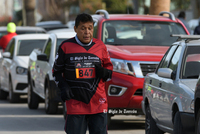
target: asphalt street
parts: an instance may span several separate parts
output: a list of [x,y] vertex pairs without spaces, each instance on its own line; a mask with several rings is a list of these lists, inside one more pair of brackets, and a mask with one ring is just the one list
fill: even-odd
[[[64,129],[64,125],[65,121],[62,114],[62,109],[61,107],[59,111],[57,114],[53,115],[47,115],[45,112],[44,108],[44,104],[40,104],[38,109],[36,110],[30,110],[26,102],[26,99],[21,99],[23,100],[19,103],[15,104],[11,104],[8,100],[0,100],[0,134],[65,134]],[[123,116],[116,116],[112,117],[111,124],[111,125],[108,131],[108,134],[145,134],[144,127],[145,129],[145,124],[144,117],[142,116],[125,116],[121,115]],[[87,134],[89,134],[88,131]]]

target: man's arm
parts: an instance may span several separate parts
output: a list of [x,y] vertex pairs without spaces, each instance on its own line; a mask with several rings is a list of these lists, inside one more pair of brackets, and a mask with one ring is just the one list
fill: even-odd
[[65,54],[61,47],[63,45],[61,44],[58,50],[54,64],[52,71],[52,72],[54,79],[54,80],[56,84],[59,88],[61,91],[61,97],[63,101],[71,99],[73,96],[72,91],[71,93],[71,89],[65,80],[62,75],[64,71],[65,67],[64,59],[65,55]]
[[104,81],[109,81],[112,77],[113,66],[111,60],[110,61],[110,56],[107,50],[106,46],[104,46],[103,59],[103,67],[105,72],[105,76],[103,78]]

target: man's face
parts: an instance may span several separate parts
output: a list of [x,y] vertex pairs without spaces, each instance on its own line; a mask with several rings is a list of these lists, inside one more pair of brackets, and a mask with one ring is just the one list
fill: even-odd
[[92,40],[93,36],[93,23],[91,22],[85,22],[87,23],[80,22],[78,26],[79,27],[74,26],[74,29],[77,34],[78,39],[82,42],[82,43],[87,44]]

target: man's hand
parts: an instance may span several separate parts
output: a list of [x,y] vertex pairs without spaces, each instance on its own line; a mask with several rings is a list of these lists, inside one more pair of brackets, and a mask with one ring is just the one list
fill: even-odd
[[112,71],[107,69],[103,67],[99,64],[95,64],[96,77],[98,78],[102,78],[104,80],[102,81],[107,81],[108,78],[111,78],[112,72]]
[[103,78],[105,75],[105,69],[99,64],[95,64],[96,77],[101,78]]
[[72,92],[70,87],[68,87],[66,88],[61,90],[61,98],[64,103],[66,100],[69,100],[73,98],[74,96]]

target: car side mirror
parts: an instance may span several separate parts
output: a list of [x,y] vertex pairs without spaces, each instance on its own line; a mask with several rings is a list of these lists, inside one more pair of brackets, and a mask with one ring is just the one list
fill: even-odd
[[11,58],[11,53],[9,52],[3,52],[2,55],[4,58]]
[[38,55],[37,56],[37,60],[44,61],[46,61],[47,63],[48,59],[46,54],[40,54]]
[[172,70],[169,68],[159,68],[157,73],[158,75],[158,76],[166,78],[173,79],[174,80],[175,79],[174,76],[173,70]]

